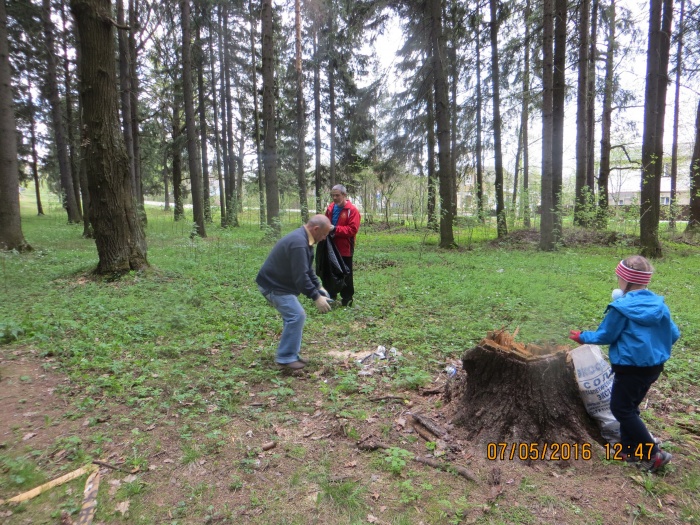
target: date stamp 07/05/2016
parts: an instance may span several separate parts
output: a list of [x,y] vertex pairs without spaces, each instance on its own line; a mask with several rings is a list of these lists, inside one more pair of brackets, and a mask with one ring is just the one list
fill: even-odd
[[591,443],[572,443],[564,442],[560,443],[514,442],[491,442],[487,444],[487,460],[494,460],[551,461],[588,460],[592,459],[592,447]]

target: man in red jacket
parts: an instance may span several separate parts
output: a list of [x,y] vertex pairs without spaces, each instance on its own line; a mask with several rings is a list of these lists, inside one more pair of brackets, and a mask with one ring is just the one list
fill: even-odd
[[350,272],[345,280],[345,284],[340,293],[343,306],[351,306],[353,299],[354,292],[352,260],[354,252],[356,235],[360,226],[361,217],[359,211],[347,198],[347,191],[344,185],[339,184],[334,186],[331,191],[332,202],[327,208],[325,215],[330,219],[334,227],[331,236]]

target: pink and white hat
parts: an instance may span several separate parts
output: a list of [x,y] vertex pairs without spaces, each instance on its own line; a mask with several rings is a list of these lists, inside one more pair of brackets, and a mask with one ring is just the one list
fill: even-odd
[[648,285],[650,281],[653,272],[650,272],[632,269],[625,266],[624,261],[621,261],[618,265],[615,271],[616,275],[629,283],[643,285]]

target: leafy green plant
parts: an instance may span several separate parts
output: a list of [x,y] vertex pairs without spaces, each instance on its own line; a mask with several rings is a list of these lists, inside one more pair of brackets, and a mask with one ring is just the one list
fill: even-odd
[[415,456],[412,453],[404,449],[397,447],[392,447],[385,450],[385,456],[384,460],[389,471],[396,475],[401,475],[406,465],[406,460],[411,459]]

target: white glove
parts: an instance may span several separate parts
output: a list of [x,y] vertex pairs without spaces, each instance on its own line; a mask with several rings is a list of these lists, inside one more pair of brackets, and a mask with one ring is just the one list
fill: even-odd
[[322,313],[327,313],[331,311],[331,306],[328,301],[328,300],[325,296],[321,295],[319,295],[319,296],[315,301],[316,306],[318,310]]

